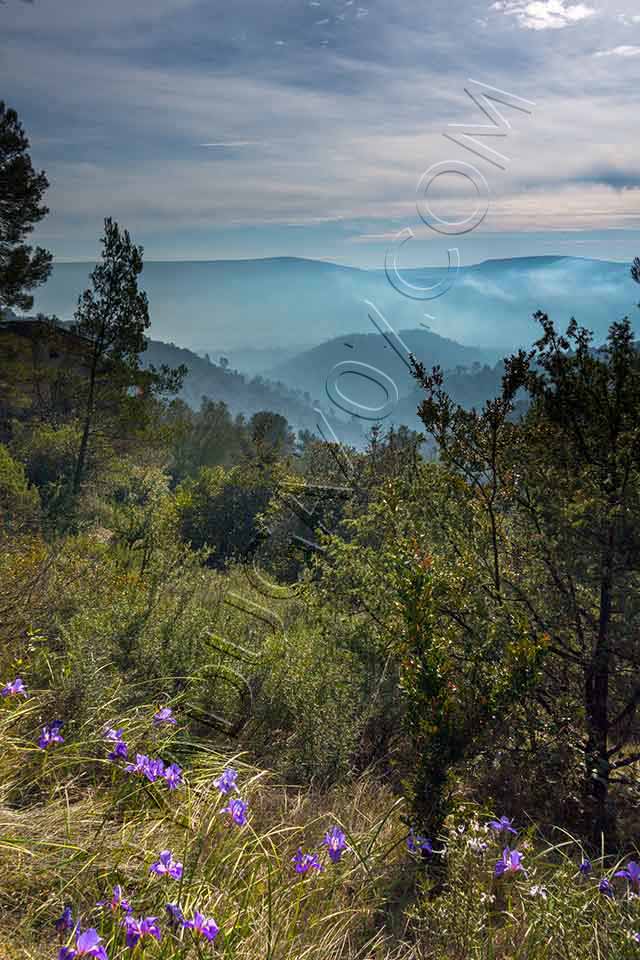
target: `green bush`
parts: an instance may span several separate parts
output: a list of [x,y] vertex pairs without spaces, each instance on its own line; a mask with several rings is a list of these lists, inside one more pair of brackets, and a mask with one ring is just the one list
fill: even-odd
[[6,446],[0,444],[0,525],[5,531],[13,533],[37,529],[39,525],[40,507],[40,499],[37,490],[29,484],[24,466],[13,459]]

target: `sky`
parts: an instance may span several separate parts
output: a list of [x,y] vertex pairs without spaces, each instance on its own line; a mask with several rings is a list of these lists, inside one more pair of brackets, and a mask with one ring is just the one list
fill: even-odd
[[[60,260],[94,260],[104,217],[110,214],[144,246],[146,259],[173,260],[303,256],[380,269],[408,227],[414,236],[403,245],[399,263],[446,265],[448,248],[458,248],[463,264],[494,257],[560,254],[623,260],[640,253],[640,132],[636,112],[640,70],[640,13],[635,0],[457,0],[155,0],[143,4],[126,0],[6,0],[0,6],[0,65],[2,97],[18,111],[31,140],[33,163],[48,173],[50,213],[35,235]],[[419,187],[424,174],[438,164],[440,175],[428,185],[429,210],[443,219],[462,221],[481,203],[487,212],[479,226],[451,237],[432,228]],[[466,127],[476,124],[476,145],[459,140]],[[492,105],[505,120],[501,127],[491,121]]]

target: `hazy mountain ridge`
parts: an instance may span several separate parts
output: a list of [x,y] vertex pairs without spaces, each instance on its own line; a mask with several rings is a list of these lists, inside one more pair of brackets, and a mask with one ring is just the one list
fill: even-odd
[[[326,381],[336,364],[347,361],[366,364],[372,368],[371,375],[375,380],[377,370],[394,380],[401,397],[407,394],[416,386],[408,367],[380,332],[363,334],[354,333],[330,340],[299,355],[267,372],[269,376],[299,389],[305,388],[315,395],[326,397]],[[428,367],[438,365],[445,369],[460,367],[470,367],[474,364],[494,363],[498,356],[497,352],[468,347],[429,331],[412,329],[398,331],[399,337],[411,352]],[[373,405],[381,401],[381,390],[361,376],[346,374],[340,379],[349,380],[341,389],[360,402]]]
[[[178,330],[183,346],[215,356],[231,354],[233,364],[241,367],[242,349],[263,350],[310,348],[347,333],[374,333],[365,300],[373,301],[395,330],[418,329],[425,321],[432,330],[463,344],[504,352],[531,343],[539,331],[531,315],[538,309],[547,310],[562,327],[573,315],[603,339],[610,322],[631,312],[637,299],[628,264],[568,257],[549,256],[488,261],[460,268],[451,290],[435,300],[411,300],[395,291],[382,270],[363,270],[322,261],[285,258],[234,261],[146,262],[140,285],[148,292],[154,340],[175,341]],[[35,309],[71,320],[79,293],[87,286],[91,263],[57,263],[47,284],[36,292]],[[431,286],[443,277],[447,269],[432,267],[406,270],[403,274],[414,285]]]
[[237,371],[203,358],[186,348],[156,340],[150,340],[142,358],[143,366],[167,364],[172,367],[183,365],[188,369],[180,395],[183,400],[195,409],[199,408],[203,396],[226,403],[232,413],[248,416],[265,409],[284,414],[291,423],[300,424],[304,421],[312,419],[312,399],[310,395],[289,389],[282,383],[271,382],[261,377],[250,378]]

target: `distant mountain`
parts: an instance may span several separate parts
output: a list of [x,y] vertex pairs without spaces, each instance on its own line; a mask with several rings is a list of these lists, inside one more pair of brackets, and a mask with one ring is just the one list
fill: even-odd
[[[374,382],[383,380],[376,371],[380,372],[393,380],[401,397],[415,389],[415,382],[408,367],[380,332],[363,334],[353,333],[333,339],[300,354],[274,368],[267,374],[273,379],[279,380],[297,389],[304,389],[321,398],[325,407],[329,402],[326,386],[327,379],[336,364],[347,361],[369,365],[370,371],[356,366],[353,371],[340,376],[339,386],[342,392],[358,402],[375,407],[384,402],[383,389]],[[447,370],[459,367],[470,367],[474,364],[494,363],[498,357],[496,351],[489,351],[465,346],[428,330],[398,330],[399,337],[409,350],[428,367],[438,365]]]
[[[539,333],[530,315],[539,308],[547,311],[563,326],[573,315],[602,338],[611,322],[632,311],[639,296],[627,264],[567,257],[537,257],[487,261],[459,269],[453,288],[434,301],[410,300],[392,288],[383,270],[361,270],[325,262],[292,258],[233,261],[189,262],[146,262],[141,281],[149,296],[154,339],[169,341],[178,338],[185,346],[213,357],[230,356],[232,364],[242,369],[242,350],[252,351],[246,362],[257,373],[261,361],[255,351],[283,350],[283,360],[294,351],[309,348],[350,333],[374,333],[364,300],[372,300],[395,330],[418,329],[425,321],[431,330],[463,344],[506,352],[531,342]],[[56,263],[49,282],[36,292],[35,310],[71,319],[79,293],[87,286],[90,263]],[[447,270],[432,267],[405,271],[403,277],[415,286],[430,286],[442,279]],[[272,353],[264,355],[265,370],[276,366]]]
[[[258,348],[246,347],[238,349],[234,348],[224,351],[222,356],[229,361],[230,365],[248,375],[252,376],[264,374],[280,363],[307,349],[305,343],[285,349],[281,347],[267,348]],[[216,354],[212,355],[210,348],[196,351],[199,355],[204,357],[208,356],[217,363],[221,359]]]
[[[538,257],[491,260],[459,269],[453,288],[436,300],[425,304],[426,310],[436,318],[430,322],[430,328],[467,344],[472,343],[510,352],[516,347],[529,346],[541,331],[531,315],[538,310],[548,313],[562,329],[574,315],[580,324],[594,331],[597,340],[603,340],[611,323],[629,314],[635,321],[638,287],[631,279],[629,264],[571,257],[546,256]],[[414,286],[430,286],[442,279],[447,270],[427,269],[406,270],[404,277]]]

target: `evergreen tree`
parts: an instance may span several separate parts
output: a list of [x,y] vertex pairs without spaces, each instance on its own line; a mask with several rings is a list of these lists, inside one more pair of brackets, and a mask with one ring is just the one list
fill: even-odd
[[0,101],[0,317],[3,308],[14,307],[27,311],[33,306],[33,297],[27,292],[45,282],[51,271],[51,253],[40,247],[33,248],[23,242],[33,228],[49,211],[42,203],[42,197],[49,184],[44,172],[35,173],[28,151],[29,143],[16,112]]
[[168,367],[141,369],[140,354],[148,347],[145,332],[150,324],[147,295],[138,288],[138,278],[143,268],[142,247],[133,245],[128,231],[123,231],[110,218],[106,218],[101,263],[96,266],[91,275],[92,287],[81,294],[75,316],[78,333],[86,339],[88,346],[88,372],[82,418],[82,431],[73,480],[73,493],[79,492],[86,469],[90,440],[97,412],[104,412],[112,416],[120,414],[125,407],[129,408],[128,420],[121,432],[139,425],[140,406],[150,394],[173,393],[179,390],[186,370],[182,367],[171,371]]

